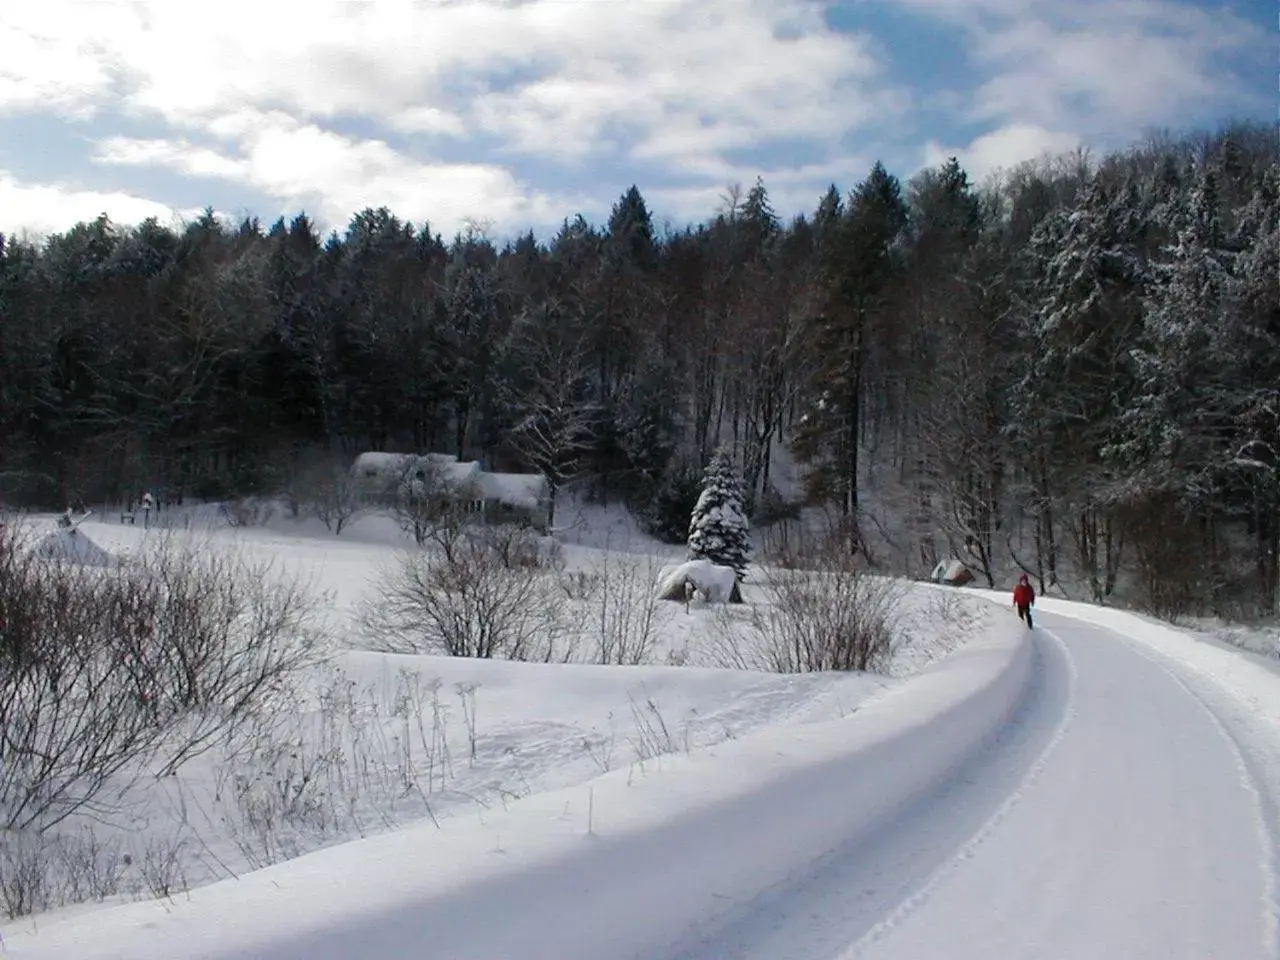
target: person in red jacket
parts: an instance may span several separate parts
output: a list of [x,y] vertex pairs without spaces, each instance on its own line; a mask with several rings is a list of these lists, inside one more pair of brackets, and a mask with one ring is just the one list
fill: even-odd
[[1013,603],[1017,610],[1020,619],[1024,620],[1029,628],[1033,627],[1031,608],[1035,601],[1035,592],[1029,581],[1028,575],[1023,574],[1013,591]]

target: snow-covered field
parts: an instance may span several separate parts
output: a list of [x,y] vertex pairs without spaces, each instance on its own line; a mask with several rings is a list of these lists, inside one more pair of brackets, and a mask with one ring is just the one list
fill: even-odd
[[[351,617],[401,535],[370,517],[339,538],[283,523],[213,536],[310,578],[327,603],[338,646],[305,698],[256,748],[206,756],[154,791],[112,849],[138,873],[180,863],[171,898],[74,906],[3,925],[3,957],[163,958],[682,958],[1179,957],[1276,957],[1276,842],[1280,771],[1280,678],[1267,661],[1126,613],[1044,599],[1040,629],[1028,633],[1008,611],[1006,594],[916,587],[907,596],[906,643],[889,678],[850,673],[783,675],[712,667],[735,620],[710,607],[664,604],[660,635],[641,666],[509,663],[362,652]],[[565,551],[568,571],[659,549],[616,521],[585,527]],[[90,520],[82,529],[106,550],[138,550],[144,531]]]
[[[691,756],[762,729],[843,717],[896,681],[887,676],[844,673],[777,674],[721,667],[751,610],[652,601],[658,570],[680,554],[641,535],[619,513],[598,512],[566,535],[564,578],[608,572],[630,578],[628,602],[651,607],[653,635],[634,666],[601,666],[591,630],[597,610],[579,600],[582,639],[570,663],[533,663],[380,653],[367,650],[354,613],[364,600],[378,597],[379,577],[409,548],[406,536],[388,516],[365,515],[338,538],[318,523],[276,517],[261,526],[227,529],[218,511],[200,508],[170,515],[167,531],[118,524],[111,515],[89,517],[74,535],[54,532],[53,517],[30,518],[25,530],[78,562],[136,555],[161,536],[201,550],[224,550],[305,582],[324,611],[330,649],[325,663],[308,674],[299,696],[226,747],[217,747],[114,807],[107,818],[77,818],[60,827],[49,851],[7,848],[10,869],[46,869],[54,880],[42,897],[51,904],[84,899],[118,900],[170,896],[345,841],[420,823],[484,817],[526,797],[584,784],[615,770],[639,778],[678,755]],[[916,672],[966,639],[983,615],[981,608],[925,592],[904,603],[900,649],[888,674],[898,678]]]

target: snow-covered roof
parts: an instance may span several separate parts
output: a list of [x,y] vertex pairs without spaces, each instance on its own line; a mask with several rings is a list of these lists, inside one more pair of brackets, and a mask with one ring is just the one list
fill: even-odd
[[546,478],[540,474],[523,474],[483,472],[479,474],[479,488],[484,499],[497,501],[509,506],[525,508],[536,508],[545,500],[549,492]]
[[[443,486],[458,489],[471,484],[475,484],[481,473],[479,461],[459,462],[455,459],[451,461],[430,461],[430,468],[439,479]],[[427,456],[423,460],[428,460],[431,455]]]
[[359,455],[354,461],[352,473],[361,476],[375,476],[438,483],[443,487],[455,491],[470,489],[481,499],[492,500],[514,507],[535,508],[547,499],[549,490],[545,476],[538,474],[491,473],[482,470],[480,461],[461,461],[454,455],[438,453],[419,455],[399,453],[368,452]]
[[935,567],[930,578],[936,582],[949,582],[961,578],[967,569],[964,563],[957,558],[942,559]]
[[364,475],[372,474],[385,475],[401,474],[417,459],[414,455],[402,453],[372,452],[361,453],[356,457],[352,467],[352,471]]

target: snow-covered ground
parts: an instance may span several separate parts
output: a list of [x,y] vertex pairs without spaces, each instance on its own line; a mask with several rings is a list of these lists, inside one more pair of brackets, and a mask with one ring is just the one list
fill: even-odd
[[[169,512],[165,531],[121,524],[110,514],[89,517],[74,535],[55,531],[53,517],[33,517],[19,529],[70,559],[135,556],[158,537],[173,536],[179,544],[238,553],[252,563],[269,561],[278,575],[302,577],[325,608],[333,647],[328,663],[308,675],[300,698],[228,747],[211,750],[116,808],[108,819],[73,821],[60,828],[50,853],[5,846],[0,855],[14,870],[43,862],[56,881],[42,897],[48,902],[103,897],[109,900],[171,895],[339,843],[417,823],[481,816],[526,797],[584,783],[618,768],[640,775],[673,755],[692,755],[764,728],[815,722],[847,715],[866,699],[944,655],[971,634],[982,605],[947,603],[928,593],[907,598],[900,635],[904,640],[888,676],[835,673],[784,675],[721,667],[737,655],[753,609],[653,601],[654,637],[639,666],[613,667],[590,663],[595,651],[588,635],[572,664],[546,664],[377,653],[361,648],[365,639],[352,615],[364,599],[377,598],[379,573],[409,548],[405,533],[387,516],[363,516],[338,538],[316,522],[274,518],[264,524],[230,530],[212,508]],[[596,511],[566,536],[564,576],[617,574],[637,578],[632,601],[650,603],[660,568],[679,554],[642,536],[619,511]],[[585,608],[587,632],[596,611]]]
[[[269,839],[314,851],[161,901],[81,906],[3,925],[4,956],[108,958],[597,958],[894,958],[1276,957],[1276,801],[1280,796],[1280,679],[1270,662],[1129,614],[1053,600],[1041,600],[1039,630],[1027,632],[1007,610],[1007,595],[918,587],[912,595],[914,636],[893,679],[844,674],[788,676],[663,664],[673,651],[695,662],[717,614],[676,607],[648,666],[513,664],[342,651],[297,722],[298,743],[326,744],[316,733],[340,715],[350,718],[342,745],[362,774],[335,773],[308,818]],[[395,532],[368,524],[338,538],[275,529],[239,531],[240,546],[307,573],[330,596],[335,624],[357,603]],[[268,854],[212,816],[193,824],[192,798],[209,796],[219,772],[212,762],[165,796],[203,846],[201,863]],[[137,549],[141,531],[89,522],[84,530],[108,550]],[[418,795],[396,797],[396,737],[416,739],[409,773]],[[569,550],[570,565],[590,566],[607,543],[586,536]],[[449,711],[387,712],[411,686],[418,701]],[[338,801],[357,786],[389,801],[363,808]],[[261,757],[260,773],[280,777],[279,757]],[[957,623],[970,639],[957,647]]]

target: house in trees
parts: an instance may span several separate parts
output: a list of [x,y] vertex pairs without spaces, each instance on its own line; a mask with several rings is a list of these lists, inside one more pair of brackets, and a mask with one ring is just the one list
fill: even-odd
[[955,586],[962,586],[973,581],[974,577],[972,573],[963,562],[956,558],[943,559],[937,564],[930,575],[931,582]]
[[549,527],[551,494],[549,482],[544,475],[477,471],[477,482],[483,516],[488,523],[515,523],[529,526],[541,532],[546,532]]
[[440,497],[482,522],[525,524],[543,533],[548,528],[550,512],[550,486],[544,475],[492,472],[483,470],[479,461],[461,461],[455,456],[437,453],[419,454],[368,452],[357,457],[351,469],[352,484],[357,495],[367,502],[389,506],[411,497]]
[[413,454],[378,452],[366,452],[357,456],[350,470],[350,481],[353,493],[361,500],[369,504],[391,505],[399,496],[416,458]]

